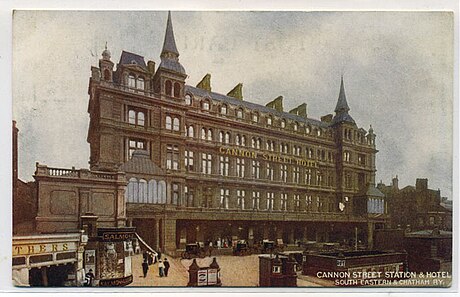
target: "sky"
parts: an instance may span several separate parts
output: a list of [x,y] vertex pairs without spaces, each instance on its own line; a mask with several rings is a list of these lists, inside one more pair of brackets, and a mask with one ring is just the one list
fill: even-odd
[[[243,83],[244,100],[264,105],[279,95],[284,96],[284,109],[288,110],[307,102],[308,116],[314,119],[333,112],[336,104],[342,75],[350,111],[358,126],[368,130],[371,124],[377,137],[377,180],[389,184],[393,176],[398,175],[400,186],[415,185],[416,178],[429,178],[429,188],[441,190],[441,195],[452,199],[453,93],[454,58],[453,37],[453,14],[446,12],[178,12],[172,11],[174,32],[181,62],[188,75],[187,84],[195,86],[207,72],[211,74],[213,91],[225,94],[238,83]],[[106,42],[112,54],[112,61],[118,62],[122,50],[136,53],[158,64],[165,31],[167,13],[150,11],[112,12],[70,11],[16,11],[13,18],[13,116],[19,129],[19,175],[22,180],[32,181],[36,162],[54,167],[88,168],[89,145],[86,141],[89,118],[87,111],[90,68],[97,65]]]

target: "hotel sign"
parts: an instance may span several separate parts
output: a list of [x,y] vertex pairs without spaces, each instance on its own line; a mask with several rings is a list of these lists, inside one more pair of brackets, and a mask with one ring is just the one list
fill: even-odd
[[313,168],[317,168],[319,167],[317,162],[311,160],[305,159],[298,157],[293,157],[279,154],[275,153],[263,152],[252,150],[241,149],[237,148],[219,147],[219,153],[223,155],[227,155],[255,159],[261,159],[265,161],[269,161],[288,164],[303,166]]

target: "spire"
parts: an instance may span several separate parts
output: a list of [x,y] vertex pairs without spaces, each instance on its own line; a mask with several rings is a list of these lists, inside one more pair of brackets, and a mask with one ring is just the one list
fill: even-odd
[[180,64],[179,59],[179,53],[176,46],[173,29],[171,17],[171,12],[168,12],[168,16],[166,29],[164,42],[162,51],[160,56],[161,62],[159,66],[160,69],[166,69],[178,73],[182,75],[186,75],[184,67]]
[[165,37],[162,51],[161,56],[162,56],[167,53],[171,53],[175,55],[177,58],[179,55],[179,53],[177,49],[175,40],[174,35],[171,17],[171,13],[169,10],[168,15],[166,30]]
[[341,83],[338,100],[335,109],[335,113],[336,113],[333,119],[333,124],[339,123],[342,122],[348,122],[354,124],[356,124],[355,123],[354,119],[347,113],[350,109],[347,102],[345,92],[343,80],[343,74],[341,77]]
[[341,83],[339,95],[337,104],[335,110],[336,113],[344,112],[348,112],[350,109],[347,103],[344,87],[343,78],[343,74],[341,77]]

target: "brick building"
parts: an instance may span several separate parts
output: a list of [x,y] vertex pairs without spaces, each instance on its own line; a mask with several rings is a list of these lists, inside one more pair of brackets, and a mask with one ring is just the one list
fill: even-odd
[[387,186],[381,182],[377,186],[386,196],[388,207],[388,212],[391,217],[391,224],[392,228],[401,228],[413,231],[431,229],[437,228],[443,230],[452,230],[452,209],[447,208],[442,205],[441,195],[440,190],[428,189],[428,179],[418,178],[416,181],[415,187],[410,185],[399,190],[399,183],[397,175],[392,181],[391,185]]
[[[243,88],[241,83],[225,95],[211,90],[211,77],[208,73],[195,87],[186,84],[187,72],[180,62],[170,15],[168,15],[165,37],[159,65],[137,54],[123,51],[116,66],[107,47],[99,61],[99,67],[92,67],[88,90],[90,123],[87,140],[90,145],[90,169],[100,171],[124,171],[129,182],[125,195],[128,225],[135,226],[142,237],[154,247],[173,254],[189,242],[219,241],[230,244],[232,240],[245,239],[252,243],[265,239],[283,239],[286,244],[300,240],[339,241],[354,237],[355,227],[358,227],[360,240],[367,242],[376,226],[383,226],[386,221],[384,196],[375,188],[375,158],[377,151],[372,126],[368,131],[359,127],[349,113],[349,108],[342,79],[334,115],[328,114],[317,120],[307,117],[307,105],[303,104],[289,111],[283,110],[283,97],[279,96],[264,106],[247,101],[243,96]],[[353,211],[355,195],[364,199],[364,211]]]

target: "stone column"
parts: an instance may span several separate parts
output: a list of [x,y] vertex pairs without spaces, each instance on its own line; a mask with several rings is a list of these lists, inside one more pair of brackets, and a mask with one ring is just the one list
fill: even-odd
[[373,243],[374,227],[374,223],[372,222],[368,222],[368,234],[367,232],[368,238],[367,237],[368,245],[368,249],[373,249]]
[[174,219],[165,219],[163,220],[164,230],[164,252],[171,255],[174,255],[176,251],[176,220]]
[[157,249],[157,251],[160,247],[160,240],[159,235],[160,231],[159,226],[159,219],[155,219],[154,222],[153,230],[154,236],[153,248]]

